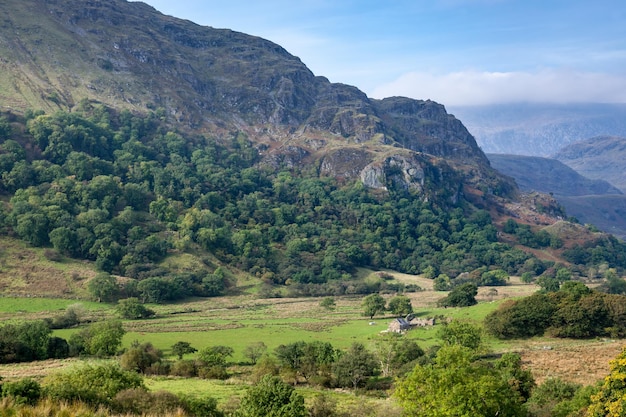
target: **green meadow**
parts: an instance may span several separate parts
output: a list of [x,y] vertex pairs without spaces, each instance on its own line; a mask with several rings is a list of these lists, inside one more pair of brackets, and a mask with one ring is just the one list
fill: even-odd
[[63,312],[70,306],[75,305],[79,305],[88,310],[103,310],[110,309],[110,306],[99,304],[101,303],[65,299],[33,298],[0,297],[0,314],[3,313],[17,314],[22,313],[46,313]]

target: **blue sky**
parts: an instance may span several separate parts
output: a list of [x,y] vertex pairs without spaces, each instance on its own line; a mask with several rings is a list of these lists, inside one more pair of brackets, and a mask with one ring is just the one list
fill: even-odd
[[316,74],[328,77],[331,81],[354,85],[375,98],[397,95],[434,100],[447,105],[484,104],[511,102],[626,102],[626,1],[622,0],[377,0],[300,0],[295,2],[279,0],[252,1],[236,0],[148,0],[144,1],[166,14],[190,20],[202,25],[231,29],[268,39],[279,44],[298,57]]

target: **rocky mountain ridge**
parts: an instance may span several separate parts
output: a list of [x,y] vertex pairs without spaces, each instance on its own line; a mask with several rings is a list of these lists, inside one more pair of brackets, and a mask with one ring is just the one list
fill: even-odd
[[[9,0],[0,5],[5,21],[0,39],[0,86],[0,104],[10,111],[70,109],[84,100],[136,111],[157,110],[166,118],[190,130],[218,135],[236,131],[243,132],[263,150],[267,164],[312,164],[325,174],[352,179],[361,177],[368,186],[384,189],[390,181],[408,188],[424,188],[425,178],[417,173],[435,171],[439,178],[452,169],[460,173],[467,186],[481,189],[489,194],[514,195],[515,188],[511,181],[491,168],[487,159],[463,124],[437,103],[398,97],[375,101],[353,86],[331,83],[324,77],[315,76],[300,60],[272,42],[233,31],[200,26],[190,22],[163,15],[151,7],[139,2],[88,0]],[[463,191],[461,187],[449,194],[456,195]],[[344,169],[345,164],[363,169]]]

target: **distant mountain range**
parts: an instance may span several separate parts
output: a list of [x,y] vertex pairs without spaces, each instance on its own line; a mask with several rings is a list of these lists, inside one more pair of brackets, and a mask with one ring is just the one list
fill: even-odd
[[448,107],[449,111],[462,121],[475,138],[485,153],[493,153],[548,157],[558,152],[566,145],[600,135],[621,136],[626,137],[626,104],[542,104],[524,103],[522,104],[507,104],[480,106]]
[[605,180],[597,179],[589,179],[563,163],[555,159],[515,155],[493,154],[487,154],[493,167],[502,172],[515,178],[518,185],[522,190],[528,191],[532,190],[562,196],[574,196],[616,194],[623,194],[620,190]]
[[552,157],[562,162],[588,178],[606,180],[626,193],[626,137],[604,136],[599,136],[573,143],[563,148]]
[[[520,188],[525,191],[537,191],[552,194],[565,209],[568,216],[574,217],[583,224],[593,224],[602,230],[623,238],[626,237],[626,196],[617,188],[605,180],[599,179],[589,179],[563,163],[555,159],[515,155],[488,154],[492,166],[501,172],[514,178]],[[583,154],[579,154],[581,161],[585,159]]]

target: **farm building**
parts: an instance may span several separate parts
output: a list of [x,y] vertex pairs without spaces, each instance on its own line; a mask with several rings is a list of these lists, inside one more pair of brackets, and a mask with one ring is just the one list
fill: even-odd
[[389,325],[387,331],[390,332],[400,333],[408,330],[414,327],[421,327],[432,326],[436,323],[434,318],[421,319],[423,318],[412,318],[408,317],[406,318],[397,318],[392,321]]

